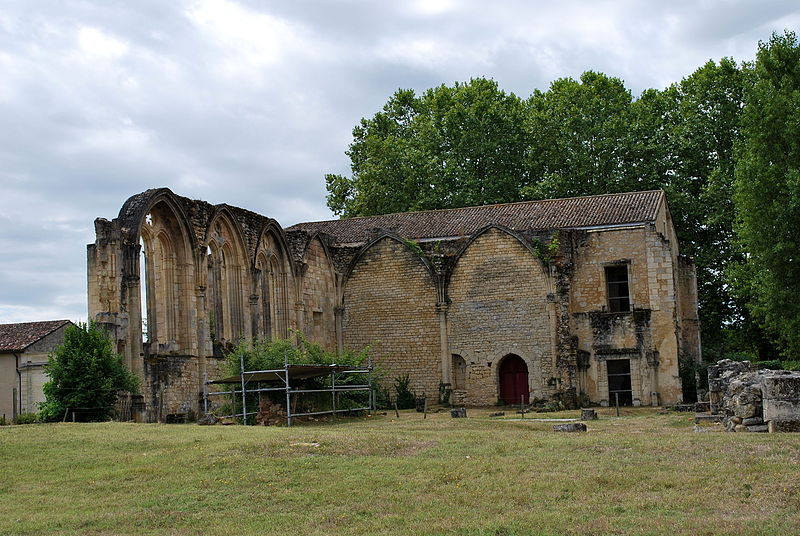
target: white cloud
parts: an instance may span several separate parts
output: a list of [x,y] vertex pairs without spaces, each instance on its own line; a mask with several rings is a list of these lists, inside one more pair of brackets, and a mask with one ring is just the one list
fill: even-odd
[[98,57],[110,59],[118,59],[127,53],[129,48],[125,43],[96,28],[86,27],[82,27],[78,32],[78,41],[81,49],[88,55]]
[[441,15],[450,11],[453,10],[456,4],[453,0],[416,0],[411,3],[411,8],[413,12],[426,16],[437,15]]
[[188,10],[187,17],[225,53],[221,65],[224,71],[233,74],[242,74],[251,70],[275,65],[286,59],[290,52],[300,50],[305,46],[297,28],[286,21],[267,13],[260,13],[228,0],[203,0]]

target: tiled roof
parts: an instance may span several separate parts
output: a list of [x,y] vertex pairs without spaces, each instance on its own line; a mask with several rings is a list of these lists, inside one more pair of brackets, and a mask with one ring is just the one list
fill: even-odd
[[48,321],[32,322],[9,324],[0,324],[0,352],[11,352],[22,351],[29,346],[43,338],[62,326],[71,322],[68,320],[56,320],[54,321]]
[[406,238],[417,239],[468,236],[489,225],[496,224],[515,230],[544,230],[627,224],[654,221],[658,208],[664,197],[664,192],[660,190],[590,196],[428,211],[401,213],[316,222],[302,223],[289,227],[287,231],[321,232],[334,236],[339,244],[356,244],[368,241],[375,229],[386,229]]

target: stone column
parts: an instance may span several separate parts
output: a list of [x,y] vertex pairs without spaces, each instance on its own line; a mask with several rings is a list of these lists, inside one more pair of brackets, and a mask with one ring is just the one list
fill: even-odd
[[587,371],[590,365],[590,352],[582,350],[577,350],[576,355],[576,362],[578,373],[578,395],[589,395],[586,388],[587,384]]
[[344,351],[343,336],[343,320],[344,310],[345,310],[343,306],[334,306],[335,328],[337,349],[337,353],[341,355]]
[[598,395],[600,398],[600,405],[607,408],[610,404],[608,380],[606,362],[605,358],[597,357],[598,370],[597,375]]
[[658,351],[647,351],[646,358],[650,380],[650,406],[659,406],[659,371],[660,357]]
[[304,302],[300,301],[296,301],[294,305],[295,309],[295,315],[297,324],[296,329],[301,332],[307,337],[310,335],[306,332],[305,319],[305,306]]
[[260,296],[257,294],[249,294],[250,318],[250,325],[251,339],[257,338],[259,334],[259,308],[258,308]]
[[207,327],[208,321],[208,317],[206,313],[206,305],[205,301],[206,293],[206,286],[202,285],[195,285],[195,294],[197,309],[197,344],[198,366],[198,371],[201,393],[204,388],[203,383],[205,379],[207,371],[207,354],[209,349],[208,342],[208,332]]
[[452,370],[451,359],[449,350],[448,329],[447,312],[449,308],[449,303],[445,302],[438,302],[436,308],[439,317],[440,337],[440,352],[442,376],[442,383],[451,386],[452,384]]
[[[125,357],[131,371],[138,375],[140,378],[144,378],[142,338],[142,313],[141,296],[138,276],[125,277],[125,284],[127,288],[127,326],[122,326],[122,330],[127,332],[127,336],[124,337],[125,351]],[[124,320],[124,314],[120,320]]]

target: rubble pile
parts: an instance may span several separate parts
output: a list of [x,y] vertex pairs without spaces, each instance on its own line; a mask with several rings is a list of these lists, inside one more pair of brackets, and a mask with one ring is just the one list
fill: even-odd
[[722,424],[728,432],[800,432],[800,373],[781,370],[753,370],[753,365],[748,361],[722,360],[708,368],[710,413],[723,415]]

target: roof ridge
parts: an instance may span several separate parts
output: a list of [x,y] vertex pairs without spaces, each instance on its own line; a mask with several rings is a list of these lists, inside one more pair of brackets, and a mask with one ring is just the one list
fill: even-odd
[[414,210],[402,212],[396,212],[366,216],[357,216],[346,218],[301,222],[295,224],[287,228],[287,230],[298,226],[334,222],[352,221],[391,216],[395,216],[409,214],[425,214],[472,209],[478,209],[492,207],[501,207],[519,205],[528,205],[540,203],[547,203],[560,201],[584,199],[610,197],[636,194],[641,195],[651,193],[664,193],[663,189],[652,190],[621,192],[602,194],[596,194],[580,196],[555,198],[490,204],[486,205],[473,205],[469,206],[438,209]]
[[32,324],[38,324],[57,323],[61,324],[69,322],[73,322],[68,319],[60,319],[58,320],[48,320],[36,321],[20,322],[16,322],[0,324],[0,327],[5,326],[21,325]]

